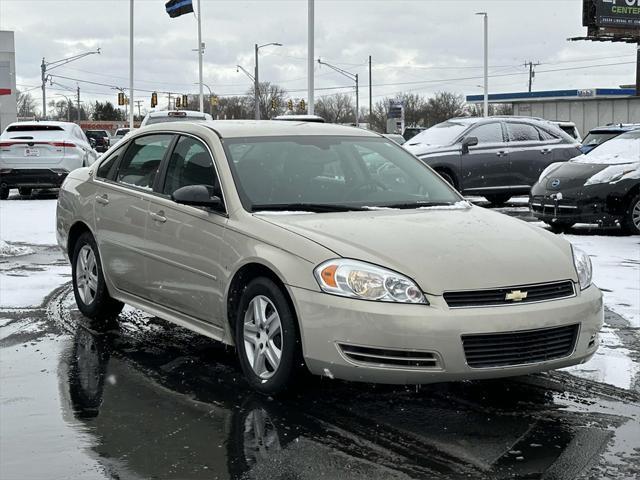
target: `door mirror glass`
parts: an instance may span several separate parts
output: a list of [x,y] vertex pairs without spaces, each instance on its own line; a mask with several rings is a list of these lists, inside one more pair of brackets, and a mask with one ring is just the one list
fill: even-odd
[[186,205],[206,207],[217,210],[223,206],[220,197],[213,195],[207,187],[206,185],[188,185],[175,190],[171,196],[171,199],[177,203]]

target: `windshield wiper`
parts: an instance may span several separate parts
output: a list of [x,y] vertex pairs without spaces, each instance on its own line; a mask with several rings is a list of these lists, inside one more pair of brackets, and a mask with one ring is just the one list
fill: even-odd
[[402,203],[390,204],[379,205],[376,207],[383,208],[408,209],[415,209],[423,207],[451,206],[455,204],[451,202],[429,202],[418,201],[414,202],[406,202]]
[[336,204],[311,203],[285,203],[281,204],[255,204],[251,207],[253,212],[260,211],[299,211],[320,212],[318,213],[327,212],[361,211],[364,210],[362,207]]

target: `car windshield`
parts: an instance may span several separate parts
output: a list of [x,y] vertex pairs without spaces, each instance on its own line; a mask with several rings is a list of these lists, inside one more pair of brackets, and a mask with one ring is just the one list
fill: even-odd
[[620,134],[617,132],[592,132],[587,135],[583,141],[583,145],[586,146],[595,147],[605,142]]
[[608,164],[614,165],[619,164],[640,162],[640,129],[625,133],[597,147],[587,154],[576,158],[572,161],[579,163]]
[[122,136],[126,135],[129,131],[129,129],[118,129],[115,134],[115,136]]
[[446,121],[421,132],[415,136],[410,140],[410,144],[419,143],[427,145],[450,145],[467,129],[469,125],[453,121]]
[[282,137],[226,138],[224,142],[236,185],[244,206],[248,211],[273,210],[338,211],[383,208],[414,208],[453,205],[463,199],[438,176],[391,140],[375,137],[311,136],[290,136]]

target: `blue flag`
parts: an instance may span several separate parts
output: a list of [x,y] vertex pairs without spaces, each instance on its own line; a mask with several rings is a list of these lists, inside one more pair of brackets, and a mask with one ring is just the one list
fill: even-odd
[[189,13],[194,12],[192,0],[169,0],[165,5],[166,11],[172,19],[173,18]]

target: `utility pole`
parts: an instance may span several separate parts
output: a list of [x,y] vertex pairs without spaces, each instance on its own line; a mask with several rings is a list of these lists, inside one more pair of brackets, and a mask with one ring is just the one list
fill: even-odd
[[144,102],[141,100],[136,100],[135,102],[138,109],[138,114],[140,118],[141,116],[141,104]]
[[199,111],[204,112],[203,80],[203,48],[201,28],[201,4],[200,0],[198,0],[197,4],[198,12],[197,21],[198,19],[198,50],[199,72]]
[[[129,89],[130,91],[129,100],[132,104],[133,108],[134,97],[134,26],[134,0],[130,0],[130,26],[129,65]],[[132,107],[129,113],[129,128],[132,130],[134,127],[134,115]]]
[[533,62],[529,61],[529,63],[525,62],[525,67],[529,66],[529,83],[528,90],[530,94],[532,92],[532,88],[533,80],[535,76],[535,72],[534,67],[535,67],[541,64],[539,62],[534,64]]
[[308,0],[308,66],[308,95],[307,106],[309,115],[314,115],[314,0]]
[[81,112],[80,107],[81,109],[80,94],[80,88],[78,84],[77,89],[77,121],[79,126],[81,119]]
[[43,56],[41,64],[41,78],[42,100],[42,118],[46,119],[47,115],[46,108],[46,82],[49,77],[47,72],[66,64],[92,54],[100,54],[100,47],[94,51],[87,52],[73,56],[50,62],[47,62]]
[[259,78],[258,55],[259,47],[257,43],[255,45],[255,60],[254,83],[254,112],[255,120],[260,120],[259,94]]
[[370,54],[369,56],[369,128],[371,128],[372,118],[373,120],[372,98],[372,58]]
[[171,110],[171,94],[169,91],[168,96],[168,110]]
[[347,71],[336,66],[330,64],[323,61],[320,58],[317,60],[320,65],[324,65],[339,73],[355,82],[356,106],[355,118],[355,122],[356,126],[359,126],[359,86],[358,75]]
[[475,15],[480,15],[484,17],[483,19],[484,27],[484,98],[483,113],[484,117],[489,117],[488,98],[489,94],[488,79],[488,16],[487,12],[479,12]]

